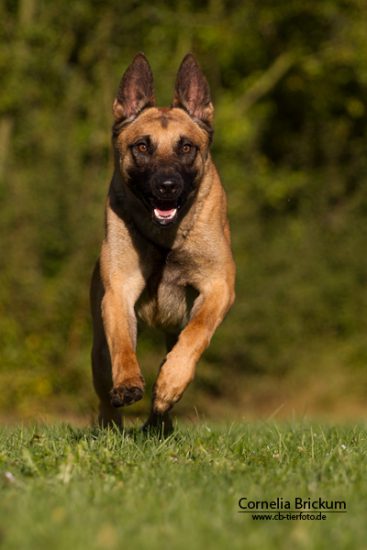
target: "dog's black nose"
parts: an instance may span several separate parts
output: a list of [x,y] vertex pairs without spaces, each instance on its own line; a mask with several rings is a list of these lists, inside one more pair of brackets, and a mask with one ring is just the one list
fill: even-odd
[[156,188],[160,196],[167,198],[171,197],[175,197],[178,193],[180,187],[179,183],[173,180],[166,180],[159,183],[158,183]]

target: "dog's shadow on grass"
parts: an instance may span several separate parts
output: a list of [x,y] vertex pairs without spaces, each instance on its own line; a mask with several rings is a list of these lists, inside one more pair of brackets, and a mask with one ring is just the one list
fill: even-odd
[[164,429],[152,428],[145,428],[141,426],[121,427],[114,425],[105,427],[101,427],[97,425],[94,425],[89,428],[75,428],[68,425],[69,437],[71,441],[78,442],[87,437],[100,440],[107,437],[119,438],[129,440],[136,442],[149,441],[160,441],[175,440],[180,437],[180,433],[178,429],[170,429],[169,432],[165,432]]

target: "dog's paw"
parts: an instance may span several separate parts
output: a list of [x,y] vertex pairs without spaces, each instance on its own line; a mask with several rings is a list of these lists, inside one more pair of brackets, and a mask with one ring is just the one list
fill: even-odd
[[153,410],[155,414],[159,416],[163,415],[171,410],[174,404],[179,400],[179,396],[171,396],[165,395],[163,396],[155,393],[153,401]]
[[111,405],[116,408],[130,405],[142,399],[144,392],[144,387],[135,385],[122,384],[113,388],[110,393],[111,401]]
[[194,366],[187,362],[176,365],[178,364],[167,362],[162,367],[154,388],[153,397],[153,412],[158,415],[162,415],[170,411],[174,404],[180,400],[185,390],[194,377]]
[[170,415],[166,413],[162,415],[156,414],[153,411],[146,422],[142,427],[142,431],[147,435],[155,435],[164,438],[169,436],[174,430],[173,424]]

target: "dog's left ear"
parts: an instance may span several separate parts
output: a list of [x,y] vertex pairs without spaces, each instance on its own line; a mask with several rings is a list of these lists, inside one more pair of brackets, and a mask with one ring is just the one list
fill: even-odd
[[176,79],[175,93],[172,106],[182,108],[187,111],[189,115],[200,120],[206,124],[211,125],[213,117],[214,109],[211,100],[209,85],[201,69],[193,55],[189,53],[184,58],[179,68]]
[[154,106],[155,102],[153,84],[153,75],[148,61],[143,53],[138,53],[134,58],[132,62],[123,75],[113,105],[113,112],[116,123],[117,122],[136,116],[146,107]]

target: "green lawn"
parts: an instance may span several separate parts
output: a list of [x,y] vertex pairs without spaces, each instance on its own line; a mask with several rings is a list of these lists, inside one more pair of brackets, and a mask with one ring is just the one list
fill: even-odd
[[[0,525],[0,547],[6,549],[68,549],[197,549],[288,548],[367,549],[367,533],[366,430],[364,426],[332,426],[297,422],[287,424],[261,423],[222,425],[178,425],[174,434],[162,441],[154,437],[145,437],[137,430],[123,434],[108,430],[75,429],[69,426],[2,429],[0,453],[1,476]],[[324,521],[293,520],[254,521],[250,514],[239,513],[238,501],[242,496],[253,500],[292,499],[296,496],[315,499],[346,500],[347,514],[329,514]]]

